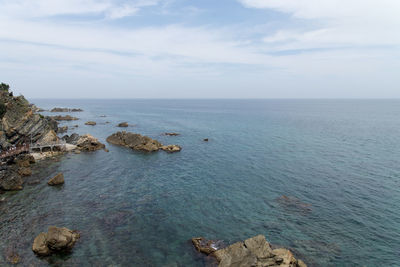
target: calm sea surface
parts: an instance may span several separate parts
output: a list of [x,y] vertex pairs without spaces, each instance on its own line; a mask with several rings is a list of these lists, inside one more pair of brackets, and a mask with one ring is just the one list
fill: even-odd
[[[90,133],[105,143],[106,137],[120,129],[114,126],[120,122],[126,121],[133,125],[125,130],[147,135],[166,144],[179,144],[183,149],[180,153],[170,154],[163,152],[148,154],[106,144],[110,152],[99,151],[94,153],[69,154],[56,161],[42,162],[43,169],[35,173],[29,180],[40,180],[39,184],[25,185],[23,191],[2,194],[8,200],[0,205],[0,266],[6,266],[5,255],[12,250],[22,257],[22,266],[186,266],[205,266],[205,258],[194,251],[189,240],[196,236],[222,240],[227,244],[263,233],[271,243],[287,247],[311,266],[400,266],[400,100],[32,100],[37,106],[47,109],[55,107],[83,108],[84,112],[71,114],[81,119],[59,124],[71,126],[78,124],[78,128],[67,133]],[[51,225],[64,226],[81,231],[82,235],[72,254],[39,259],[30,250],[34,237]],[[64,172],[66,183],[61,187],[48,187],[46,181],[57,172]],[[176,137],[162,136],[163,132],[177,132],[182,135]],[[97,121],[96,127],[83,125],[88,120]]]

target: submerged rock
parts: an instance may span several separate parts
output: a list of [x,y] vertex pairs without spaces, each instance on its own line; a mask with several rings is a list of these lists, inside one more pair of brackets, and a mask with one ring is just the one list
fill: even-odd
[[32,171],[31,168],[27,167],[22,167],[18,169],[18,174],[22,176],[30,176],[32,175]]
[[220,245],[219,242],[220,241],[208,240],[202,237],[198,237],[196,238],[192,238],[192,242],[197,251],[201,252],[207,255],[208,255],[218,250]]
[[127,122],[122,122],[118,124],[117,127],[128,127],[129,126]]
[[46,256],[56,252],[63,251],[67,251],[71,250],[79,238],[81,236],[76,232],[64,227],[61,228],[53,226],[50,226],[47,233],[40,233],[34,240],[32,248],[33,252],[41,256]]
[[169,136],[179,136],[180,134],[179,133],[171,132],[167,132],[162,135]]
[[118,132],[113,134],[106,139],[106,141],[112,144],[117,145],[128,147],[134,150],[149,152],[157,151],[161,149],[170,152],[176,152],[182,149],[176,145],[164,146],[159,142],[149,137],[134,133],[128,132],[122,131],[124,132]]
[[48,185],[52,185],[50,186],[62,184],[64,183],[64,177],[63,173],[59,173],[48,181]]
[[272,249],[271,245],[268,243],[263,235],[260,235],[235,243],[225,248],[213,250],[213,248],[208,245],[211,241],[204,240],[203,238],[195,238],[193,242],[197,250],[206,254],[215,257],[219,264],[218,267],[234,267],[265,266],[278,267],[276,266],[285,267],[306,267],[303,261],[296,259],[290,251],[284,248]]
[[86,125],[95,126],[96,124],[97,123],[93,121],[89,121],[84,124]]

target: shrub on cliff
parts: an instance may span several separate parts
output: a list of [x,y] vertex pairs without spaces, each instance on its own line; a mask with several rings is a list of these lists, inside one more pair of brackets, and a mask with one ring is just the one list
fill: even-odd
[[9,91],[9,87],[10,87],[8,84],[2,83],[0,85],[0,90],[8,92]]

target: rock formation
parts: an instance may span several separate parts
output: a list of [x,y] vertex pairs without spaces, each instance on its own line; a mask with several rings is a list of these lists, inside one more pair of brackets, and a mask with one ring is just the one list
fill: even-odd
[[57,133],[60,134],[60,133],[64,133],[68,131],[68,126],[61,126],[63,127],[58,127]]
[[57,175],[52,178],[48,181],[48,185],[52,185],[50,186],[64,184],[64,177],[63,173],[58,173]]
[[117,127],[128,127],[129,126],[127,122],[122,122],[118,124]]
[[134,133],[127,132],[123,131],[124,132],[118,132],[113,134],[106,139],[106,141],[112,144],[117,145],[128,147],[134,150],[149,152],[152,152],[160,150],[164,150],[168,152],[177,152],[181,150],[181,147],[174,145],[165,146],[156,140],[149,137]]
[[97,123],[93,121],[89,121],[84,124],[86,125],[95,126],[96,124]]
[[35,238],[33,243],[32,250],[38,255],[43,256],[47,256],[53,253],[63,251],[70,251],[78,240],[80,236],[77,232],[64,227],[60,228],[54,226],[50,226],[47,233],[41,233]]
[[252,266],[257,267],[266,267],[270,266],[277,267],[308,267],[302,260],[297,260],[289,250],[282,248],[272,249],[271,245],[268,243],[263,235],[259,235],[236,243],[222,249],[218,249],[212,245],[214,241],[208,241],[203,238],[193,238],[192,241],[196,249],[201,252],[214,257],[218,262],[220,267],[248,267]]
[[53,109],[49,111],[51,112],[81,112],[84,110],[77,108],[79,109],[73,108],[74,109],[66,108],[53,108]]
[[180,134],[179,133],[171,132],[167,132],[162,135],[169,136],[179,136]]
[[61,116],[63,115],[58,115],[56,116],[52,116],[53,119],[57,121],[66,121],[79,120],[78,118],[70,116],[71,115]]
[[21,190],[23,185],[24,181],[23,177],[29,176],[32,174],[32,170],[30,168],[31,164],[36,163],[33,157],[26,154],[22,154],[10,159],[6,164],[0,167],[0,189],[5,190]]
[[80,136],[76,142],[77,148],[83,151],[94,151],[98,150],[106,148],[105,147],[105,145],[100,142],[96,138],[89,134],[85,134],[87,135]]

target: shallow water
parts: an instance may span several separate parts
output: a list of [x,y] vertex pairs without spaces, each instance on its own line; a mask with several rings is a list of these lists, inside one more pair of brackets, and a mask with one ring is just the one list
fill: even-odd
[[[26,185],[23,191],[1,195],[8,200],[0,205],[0,266],[6,265],[6,253],[18,252],[24,266],[194,266],[205,266],[205,259],[194,251],[189,240],[196,236],[222,240],[227,244],[263,233],[270,242],[290,248],[310,266],[397,266],[400,255],[400,101],[395,100],[33,100],[32,102],[43,108],[62,107],[84,108],[84,112],[71,114],[82,119],[60,124],[70,126],[78,124],[78,128],[68,132],[91,133],[104,142],[107,136],[121,129],[114,126],[119,122],[126,121],[135,125],[123,130],[145,134],[166,144],[179,144],[184,148],[180,153],[170,154],[163,152],[149,154],[134,152],[129,149],[108,145],[110,152],[99,151],[94,153],[70,154],[57,160],[43,162],[41,171],[36,171],[30,180],[40,179],[40,184]],[[42,231],[46,231],[49,225],[64,226],[81,231],[82,237],[71,254],[40,259],[33,254],[31,247],[34,237]],[[49,187],[46,183],[49,177],[60,171],[64,173],[66,182],[62,187]],[[180,132],[180,136],[161,136],[165,132]],[[97,121],[96,127],[83,125],[88,120]],[[209,138],[210,142],[202,142],[203,138]]]

